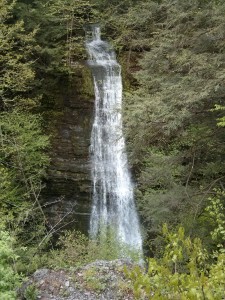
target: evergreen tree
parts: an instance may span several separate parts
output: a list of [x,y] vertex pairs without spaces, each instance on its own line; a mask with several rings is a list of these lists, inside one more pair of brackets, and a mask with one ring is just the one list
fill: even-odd
[[[125,111],[126,117],[125,123],[129,148],[138,183],[137,197],[144,223],[153,238],[162,222],[168,222],[173,225],[184,223],[188,230],[205,237],[207,236],[207,223],[204,218],[203,209],[207,202],[207,198],[213,187],[223,185],[225,171],[222,163],[224,159],[224,129],[216,125],[223,111],[213,108],[217,105],[224,106],[224,49],[223,32],[225,7],[223,3],[205,2],[194,0],[190,2],[170,0],[158,3],[154,1],[145,1],[129,9],[121,21],[123,30],[118,40],[124,48],[129,40],[130,50],[127,54],[130,65],[134,65],[136,59],[139,63],[139,71],[135,68],[133,74],[137,91],[130,90],[126,97]],[[134,26],[130,25],[135,18]],[[142,18],[146,14],[149,18]]]
[[0,16],[1,20],[0,29],[0,41],[2,46],[0,50],[0,64],[1,68],[0,75],[0,168],[1,181],[0,186],[0,210],[1,220],[6,222],[6,224],[14,234],[19,232],[25,237],[23,243],[30,238],[28,232],[28,222],[32,223],[33,229],[41,221],[46,220],[40,205],[40,193],[42,186],[42,182],[49,160],[48,156],[45,152],[49,144],[48,136],[44,135],[42,130],[42,121],[40,115],[34,114],[34,108],[36,108],[38,103],[38,94],[34,92],[35,83],[34,58],[33,54],[36,48],[35,35],[36,29],[26,33],[24,26],[24,22],[15,18],[14,12],[16,1],[0,0]]
[[35,105],[34,100],[30,99],[28,95],[32,89],[32,87],[35,75],[32,65],[31,54],[32,53],[35,41],[34,39],[35,31],[25,34],[23,21],[15,21],[12,14],[16,1],[2,0],[0,2],[0,18],[1,20],[0,29],[1,34],[0,39],[1,46],[0,53],[0,105],[1,109],[18,105],[27,106],[31,106]]

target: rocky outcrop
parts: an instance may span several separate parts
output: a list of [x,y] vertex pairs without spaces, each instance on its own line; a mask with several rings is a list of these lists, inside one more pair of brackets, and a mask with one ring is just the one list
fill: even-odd
[[[51,227],[57,224],[57,227],[65,226],[71,228],[76,228],[86,233],[87,231],[91,206],[91,185],[90,170],[89,151],[94,99],[90,97],[91,93],[91,84],[87,85],[83,77],[80,78],[80,86],[78,86],[78,80],[76,77],[73,84],[63,83],[59,86],[59,90],[54,92],[57,98],[55,108],[49,112],[47,117],[49,125],[52,143],[50,152],[51,162],[48,172],[48,179],[46,183],[46,187],[43,192],[43,206],[46,212]],[[85,93],[80,90],[85,88],[89,90],[89,97]],[[88,73],[89,79],[92,80]]]
[[97,261],[86,266],[77,269],[73,271],[42,269],[37,270],[23,286],[20,291],[20,299],[24,299],[23,297],[29,292],[35,294],[36,299],[44,300],[48,300],[52,299],[57,300],[110,300],[123,299],[129,300],[134,299],[131,283],[124,273],[124,265],[131,269],[134,265],[128,260],[116,260],[114,261]]

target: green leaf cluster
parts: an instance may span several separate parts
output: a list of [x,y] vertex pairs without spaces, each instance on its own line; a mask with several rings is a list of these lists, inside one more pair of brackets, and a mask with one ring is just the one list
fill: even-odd
[[208,252],[202,245],[201,240],[197,238],[193,240],[185,236],[183,227],[179,227],[178,231],[169,231],[167,225],[164,224],[162,231],[166,243],[161,258],[150,258],[148,262],[148,269],[145,274],[139,266],[130,271],[126,267],[125,272],[132,282],[135,299],[210,299],[222,299],[224,295],[225,271],[225,258],[224,253],[220,252],[210,261]]
[[[24,21],[15,17],[16,1],[2,0],[0,3],[0,16],[1,20],[0,31],[0,41],[2,46],[0,50],[0,174],[1,178],[0,185],[0,219],[4,222],[7,229],[6,233],[9,237],[9,243],[11,238],[10,236],[14,236],[17,249],[24,257],[24,251],[20,251],[21,245],[36,244],[38,239],[43,238],[44,230],[44,225],[46,220],[40,202],[40,193],[43,186],[43,179],[46,174],[46,168],[49,163],[49,158],[46,151],[49,144],[49,137],[43,133],[43,121],[40,115],[33,110],[38,108],[37,102],[42,96],[34,91],[35,86],[34,53],[36,50],[37,44],[35,40],[36,28],[26,31]],[[2,291],[12,296],[5,295],[2,299],[13,299],[15,292],[11,292],[10,279],[6,279],[10,282]],[[9,273],[14,281],[13,272]]]
[[15,268],[15,264],[18,257],[13,246],[15,242],[13,238],[10,235],[1,224],[0,231],[0,297],[1,299],[10,300],[16,299],[16,288],[19,287],[22,277],[16,272]]
[[0,42],[1,46],[0,53],[0,109],[17,105],[29,106],[35,106],[35,101],[31,97],[29,100],[28,94],[31,92],[34,82],[35,73],[33,67],[32,55],[33,47],[35,47],[34,34],[35,36],[35,29],[28,33],[25,32],[24,27],[24,22],[21,20],[13,20],[13,12],[16,1],[2,0],[0,2],[0,17],[1,21],[0,28]]
[[120,258],[129,258],[135,261],[140,261],[142,258],[142,253],[132,248],[117,237],[112,228],[107,237],[103,239],[101,236],[94,240],[90,239],[85,235],[80,232],[75,230],[71,231],[65,231],[60,237],[58,241],[58,245],[59,249],[52,250],[47,257],[47,264],[55,268],[59,268],[64,267],[68,268],[75,267],[87,264],[96,260],[114,260]]
[[45,1],[47,0],[35,1],[17,0],[13,13],[14,18],[24,23],[24,29],[26,34],[35,31],[35,46],[32,47],[32,54],[31,58],[33,62],[32,66],[35,72],[35,77],[31,93],[40,101],[37,102],[41,105],[40,109],[49,114],[55,113],[49,110],[60,110],[62,106],[62,100],[69,91],[75,90],[77,95],[87,98],[93,97],[92,86],[89,82],[91,77],[84,65],[84,61],[87,57],[84,45],[84,36],[85,34],[83,26],[87,23],[96,21],[98,17],[96,10],[91,2],[87,0],[64,1],[60,0],[54,1]]
[[[7,179],[7,176],[14,179],[14,186],[22,192],[22,185],[23,187],[23,192],[21,195],[21,199],[29,199],[33,193],[33,189],[35,190],[41,188],[41,180],[45,174],[45,168],[49,162],[48,154],[44,152],[49,143],[49,138],[42,134],[41,124],[41,120],[40,116],[14,110],[13,112],[2,113],[0,116],[0,141],[1,145],[0,156],[0,162],[2,167],[2,171]],[[7,182],[5,184],[7,188]]]
[[39,75],[57,75],[64,76],[75,71],[76,67],[75,62],[78,60],[84,59],[85,55],[84,42],[84,24],[93,21],[97,16],[92,4],[86,0],[61,1],[63,0],[51,1],[42,0],[40,1],[33,1],[30,3],[20,0],[17,4],[15,12],[18,16],[24,20],[26,30],[28,31],[36,28],[37,32],[35,36],[38,46],[35,54],[38,58],[35,64]]
[[208,200],[209,202],[205,210],[208,212],[210,220],[211,220],[212,226],[211,232],[210,232],[212,239],[216,245],[217,251],[224,253],[225,232],[225,227],[224,206],[224,198],[225,194],[224,191],[218,190],[215,189],[216,195],[213,197],[209,197]]

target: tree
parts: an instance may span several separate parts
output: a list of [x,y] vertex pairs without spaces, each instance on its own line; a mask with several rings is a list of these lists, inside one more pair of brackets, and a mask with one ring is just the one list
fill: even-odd
[[51,1],[42,0],[40,1],[34,1],[31,3],[27,3],[26,1],[20,0],[17,5],[16,10],[18,17],[23,18],[25,23],[25,27],[27,31],[33,30],[34,28],[38,28],[36,35],[36,39],[39,46],[36,54],[38,58],[36,66],[42,73],[54,73],[58,74],[63,73],[72,72],[71,66],[75,60],[84,58],[84,34],[83,25],[88,22],[92,21],[95,17],[95,11],[89,1],[85,0],[61,1],[63,0]]
[[26,106],[34,106],[34,100],[28,97],[28,95],[31,91],[35,75],[34,71],[32,67],[31,55],[34,44],[34,40],[35,30],[27,34],[24,31],[24,26],[23,21],[14,21],[12,13],[16,3],[15,1],[5,0],[0,0],[0,17],[1,21],[0,28],[1,33],[0,38],[1,47],[0,52],[0,108],[3,109],[17,105]]
[[1,68],[0,75],[0,146],[0,164],[1,184],[0,197],[1,219],[5,221],[8,228],[16,233],[26,236],[23,241],[31,239],[28,233],[29,222],[34,226],[40,226],[40,220],[45,224],[45,218],[40,203],[40,193],[43,185],[42,182],[49,159],[46,150],[49,144],[49,138],[42,133],[42,120],[40,115],[33,113],[41,94],[34,92],[35,83],[35,75],[33,59],[33,54],[37,46],[35,39],[36,29],[26,32],[24,28],[24,21],[16,19],[14,12],[16,5],[16,1],[0,0],[1,33],[0,38],[2,46],[0,50],[0,64]]
[[10,300],[16,299],[16,289],[19,285],[22,278],[16,271],[13,267],[14,264],[18,258],[16,254],[15,250],[13,247],[14,240],[1,224],[0,233],[0,279],[1,277],[0,286],[0,295],[1,299]]
[[15,110],[12,112],[2,113],[0,116],[0,141],[1,145],[0,154],[0,170],[2,178],[0,196],[1,219],[6,220],[8,225],[23,236],[23,244],[27,240],[35,240],[39,236],[37,231],[35,235],[27,230],[30,223],[32,228],[37,227],[42,223],[42,227],[46,222],[46,218],[42,210],[40,202],[40,195],[43,185],[42,181],[45,175],[46,168],[49,162],[49,158],[46,152],[49,142],[48,136],[44,135],[41,128],[41,118],[37,115],[33,115],[28,112],[20,112]]
[[[125,105],[125,124],[131,161],[135,172],[138,184],[137,194],[139,207],[145,225],[151,233],[151,238],[157,232],[160,224],[166,221],[172,224],[183,223],[191,233],[206,236],[207,224],[203,225],[201,216],[209,193],[213,193],[212,188],[223,185],[225,170],[221,163],[224,159],[224,129],[217,126],[217,120],[221,115],[221,111],[213,109],[215,104],[224,106],[225,90],[223,84],[224,76],[223,72],[224,64],[223,60],[224,52],[223,41],[224,11],[225,7],[223,3],[205,2],[195,0],[191,2],[170,0],[158,3],[154,1],[145,1],[129,10],[124,16],[123,23],[127,30],[121,33],[120,43],[125,45],[126,36],[131,39],[130,45],[146,45],[150,47],[131,48],[132,53],[131,57],[139,63],[132,75],[135,79],[137,90],[131,90],[126,94]],[[152,13],[148,20],[139,17],[147,13],[147,6]],[[129,30],[128,26],[136,13],[136,22]],[[137,38],[133,34],[137,28],[139,33]]]

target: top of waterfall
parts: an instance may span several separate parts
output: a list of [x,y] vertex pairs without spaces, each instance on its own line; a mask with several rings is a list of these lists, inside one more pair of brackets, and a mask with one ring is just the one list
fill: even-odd
[[93,34],[92,32],[93,36],[93,40],[100,40],[101,39],[101,35],[100,26],[97,26],[93,28]]
[[96,23],[94,24],[86,24],[84,27],[86,35],[86,39],[90,41],[100,41],[101,39],[101,33],[100,24]]
[[88,64],[94,66],[95,66],[97,62],[97,65],[100,66],[112,65],[119,66],[117,62],[116,61],[115,53],[113,49],[109,43],[105,41],[101,40],[101,32],[100,25],[98,24],[88,24],[84,26],[84,27],[86,34],[86,46],[88,50],[89,56]]

